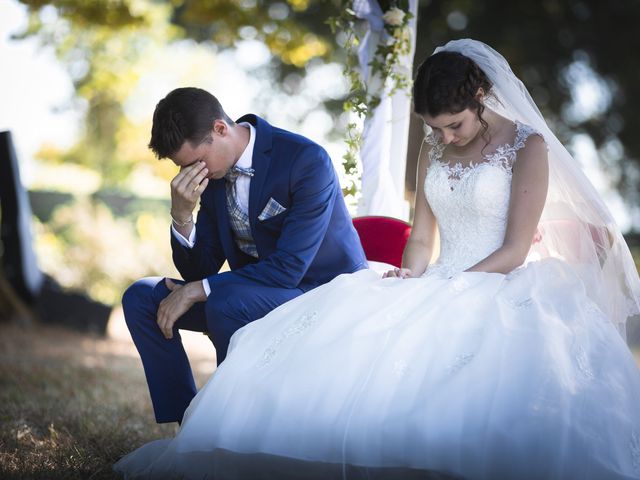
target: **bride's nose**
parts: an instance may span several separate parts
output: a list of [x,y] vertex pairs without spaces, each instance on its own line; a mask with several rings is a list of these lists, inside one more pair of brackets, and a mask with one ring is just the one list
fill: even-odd
[[453,141],[454,137],[452,133],[449,133],[443,132],[442,137],[442,142],[446,145],[450,144]]

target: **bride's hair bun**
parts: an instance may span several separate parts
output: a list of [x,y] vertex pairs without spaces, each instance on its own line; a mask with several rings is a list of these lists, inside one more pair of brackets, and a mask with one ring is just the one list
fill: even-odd
[[490,93],[492,85],[485,74],[474,61],[457,52],[443,51],[429,57],[419,66],[413,89],[414,111],[419,114],[427,114],[433,117],[443,113],[458,113],[468,108],[477,112],[479,118],[483,124],[482,115],[484,108],[483,104],[476,98],[480,88],[486,95]]

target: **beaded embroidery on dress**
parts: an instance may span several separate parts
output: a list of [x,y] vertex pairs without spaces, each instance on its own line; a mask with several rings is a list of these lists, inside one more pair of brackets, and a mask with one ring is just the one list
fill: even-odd
[[[465,270],[486,257],[502,245],[506,228],[510,193],[512,170],[519,150],[523,148],[528,137],[538,133],[530,127],[520,123],[515,123],[515,139],[510,143],[503,144],[477,162],[472,162],[467,167],[458,162],[452,165],[442,160],[444,145],[432,134],[427,135],[425,140],[432,146],[429,152],[430,164],[427,171],[424,187],[427,200],[436,217],[440,234],[441,252],[438,261],[428,269],[425,275],[442,274],[446,276]],[[465,241],[473,237],[473,242]]]
[[447,165],[442,159],[443,145],[434,142],[425,181],[426,198],[436,216],[441,238],[441,255],[420,279],[383,279],[371,269],[341,276],[282,305],[263,318],[237,331],[231,341],[228,356],[190,405],[176,438],[149,443],[120,460],[114,467],[128,478],[280,478],[417,478],[437,472],[436,478],[496,479],[640,479],[640,373],[632,355],[612,323],[586,294],[584,285],[569,264],[555,258],[531,262],[508,274],[463,271],[500,247],[506,231],[513,164],[535,130],[517,123],[514,140],[469,167]]

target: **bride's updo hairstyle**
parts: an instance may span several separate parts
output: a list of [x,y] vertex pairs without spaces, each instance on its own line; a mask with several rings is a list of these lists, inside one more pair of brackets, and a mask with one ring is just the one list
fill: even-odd
[[483,129],[483,136],[489,126],[482,117],[484,105],[476,99],[476,95],[481,87],[486,95],[490,95],[492,84],[475,62],[458,52],[442,51],[429,57],[420,65],[414,82],[413,91],[414,110],[417,114],[435,117],[443,113],[456,114],[468,109],[475,111]]

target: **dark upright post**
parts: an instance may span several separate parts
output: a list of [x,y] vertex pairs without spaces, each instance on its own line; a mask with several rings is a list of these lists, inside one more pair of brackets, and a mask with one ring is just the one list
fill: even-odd
[[10,131],[2,131],[0,135],[0,208],[1,222],[0,229],[2,272],[18,296],[26,303],[32,304],[38,297],[43,281],[43,275],[38,266],[32,244],[31,221],[31,210],[27,194],[21,183],[18,163]]

